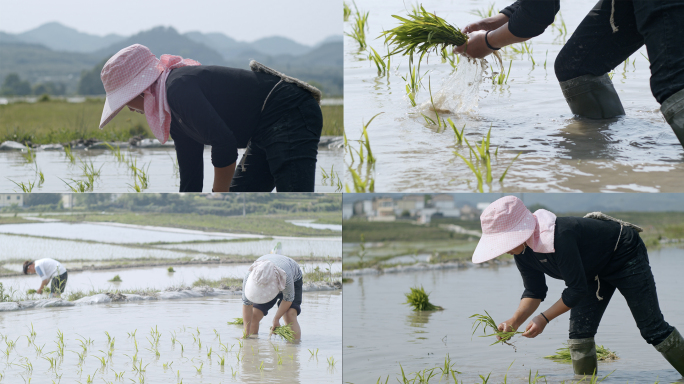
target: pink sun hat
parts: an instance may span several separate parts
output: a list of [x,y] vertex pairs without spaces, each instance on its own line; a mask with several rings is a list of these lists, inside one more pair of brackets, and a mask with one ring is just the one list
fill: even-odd
[[249,268],[250,273],[245,283],[245,297],[251,302],[257,304],[265,304],[272,300],[277,296],[279,292],[285,289],[287,275],[285,271],[270,261],[266,260],[256,260]]
[[106,98],[99,128],[101,129],[108,123],[133,99],[142,93],[157,80],[163,71],[158,65],[159,61],[147,47],[139,44],[135,44],[121,50],[108,60],[101,71],[101,77],[106,93]]
[[507,196],[499,199],[488,206],[483,212],[480,217],[483,234],[474,252],[472,260],[475,263],[481,263],[497,257],[519,246],[533,235],[537,222],[534,217],[521,200],[514,196]]

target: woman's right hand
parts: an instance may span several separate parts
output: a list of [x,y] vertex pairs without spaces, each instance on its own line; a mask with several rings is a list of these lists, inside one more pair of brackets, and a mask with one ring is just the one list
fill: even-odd
[[494,30],[505,24],[509,20],[508,16],[501,13],[499,13],[494,16],[482,19],[478,21],[469,24],[464,27],[462,31],[464,33],[470,33],[481,30],[483,31]]
[[[515,325],[515,321],[514,319],[510,319],[503,322],[498,325],[498,330],[502,332],[510,332],[514,330],[514,328],[516,329],[518,328],[513,325]],[[497,336],[497,339],[500,340],[501,338]]]

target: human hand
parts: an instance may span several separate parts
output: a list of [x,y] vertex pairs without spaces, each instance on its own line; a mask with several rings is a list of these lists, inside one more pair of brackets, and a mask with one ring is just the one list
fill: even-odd
[[280,327],[280,325],[279,318],[274,318],[271,330],[271,333],[272,335],[276,328]]
[[464,44],[460,46],[454,47],[454,53],[458,53],[467,57],[474,58],[483,58],[488,55],[494,52],[494,50],[489,49],[486,44],[485,39],[485,31],[476,31],[468,35],[469,37],[468,41]]
[[41,288],[36,291],[38,294],[42,294],[43,292],[43,288]]
[[477,31],[484,31],[493,30],[498,28],[510,20],[505,14],[499,13],[491,17],[485,18],[469,24],[465,26],[462,30],[463,33],[471,33]]
[[548,323],[542,316],[538,315],[531,320],[522,336],[530,338],[534,338],[535,337],[543,332],[545,327]]
[[[507,320],[503,322],[498,325],[498,330],[502,332],[511,332],[515,330],[513,329],[517,329],[515,320],[511,318],[511,319]],[[498,340],[502,340],[501,339],[498,335],[497,338]]]

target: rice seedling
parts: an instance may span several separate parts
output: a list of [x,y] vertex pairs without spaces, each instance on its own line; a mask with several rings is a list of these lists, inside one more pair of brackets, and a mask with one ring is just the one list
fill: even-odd
[[[378,76],[383,75],[385,74],[388,69],[389,65],[385,63],[381,55],[372,47],[370,47],[371,51],[369,54],[368,59],[376,65],[378,73]],[[388,62],[389,60],[389,55],[388,57]]]
[[533,67],[536,65],[533,55],[532,43],[530,42],[529,46],[526,40],[525,42],[522,43],[523,46],[528,55],[528,58],[532,61]]
[[[240,357],[240,353],[238,350],[238,352],[235,357],[236,357],[238,363],[240,362],[242,358]],[[243,356],[244,358],[244,353]]]
[[92,191],[93,185],[89,184],[87,180],[81,180],[69,179],[75,184],[73,185],[66,181],[60,178],[69,188],[73,193],[82,193],[90,191]]
[[450,46],[459,46],[467,43],[468,37],[457,28],[451,25],[444,20],[433,13],[428,13],[421,5],[420,10],[416,10],[415,13],[408,15],[409,19],[395,15],[391,15],[402,23],[394,28],[383,32],[381,35],[385,37],[385,44],[396,46],[394,50],[388,54],[388,56],[399,54],[407,56],[412,60],[414,54],[420,53],[419,65],[425,55],[433,50],[437,52],[442,48]]
[[72,151],[72,149],[70,145],[67,145],[63,147],[64,149],[66,159],[72,164],[75,164],[76,159]]
[[97,360],[101,362],[101,368],[105,368],[107,363],[106,356],[104,357],[94,356]]
[[344,19],[343,19],[345,22],[348,21],[349,17],[350,16],[352,11],[348,4],[345,2],[343,2],[343,13]]
[[310,353],[312,357],[317,357],[317,356],[319,349],[316,349],[315,351],[311,349],[307,349]]
[[215,353],[219,359],[219,364],[222,368],[225,364],[225,355],[222,356],[217,353]]
[[454,132],[455,133],[456,141],[459,144],[463,143],[464,135],[465,123],[464,125],[459,132],[458,128],[455,125],[453,121],[449,118],[447,118],[447,121],[450,126]]
[[102,165],[99,169],[95,170],[93,162],[88,163],[82,160],[81,161],[81,168],[84,177],[88,180],[88,184],[93,186],[96,179],[100,177],[101,173]]
[[25,144],[26,151],[25,153],[23,149],[21,153],[21,154],[27,164],[29,164],[34,163],[35,159],[35,153],[30,146],[26,145]]
[[409,72],[406,76],[402,76],[402,79],[407,82],[406,87],[406,91],[409,101],[414,108],[416,105],[415,96],[419,89],[422,85],[422,78],[429,72],[427,72],[421,77],[418,69],[413,65],[412,60],[409,60]]
[[207,351],[207,356],[210,360],[211,358],[211,356],[213,347],[210,347]]
[[196,369],[197,373],[197,374],[201,374],[202,373],[203,363],[201,363],[199,367],[195,366],[192,366]]
[[263,372],[264,368],[264,363],[262,360],[258,368],[260,372]]
[[366,32],[368,28],[367,24],[368,20],[369,12],[361,13],[357,8],[354,16],[354,20],[351,25],[352,29],[351,33],[346,33],[344,34],[354,39],[359,45],[359,49],[362,50],[367,47],[366,40]]
[[407,301],[404,303],[412,306],[414,311],[422,311],[443,310],[442,306],[436,306],[429,302],[429,294],[425,292],[424,288],[421,286],[420,288],[414,287],[410,287],[411,292],[405,294]]
[[[556,362],[563,363],[571,363],[572,361],[570,352],[567,344],[563,344],[566,346],[557,349],[555,354],[543,357],[552,360]],[[613,361],[619,359],[616,353],[606,348],[602,345],[596,345],[597,360],[602,361]]]
[[115,379],[118,380],[123,380],[123,377],[125,372],[123,371],[119,373],[115,372],[114,371],[115,375]]
[[107,281],[111,282],[122,282],[122,280],[119,275],[116,275],[111,279]]
[[171,273],[175,273],[176,272],[172,266],[171,266],[167,268],[167,272]]
[[234,318],[234,320],[232,321],[228,321],[227,324],[230,325],[244,325],[244,321],[243,318]]
[[[502,71],[495,77],[493,77],[493,83],[500,85],[507,84],[508,79],[510,75],[510,72],[512,64],[512,59],[509,64],[508,72],[504,74],[504,71]],[[492,67],[492,71],[493,73],[493,69]]]
[[327,358],[327,361],[330,367],[334,367],[336,363],[336,359],[335,361],[334,356],[330,356],[332,357]]
[[453,367],[456,364],[451,362],[450,358],[448,353],[445,358],[444,366],[442,367],[437,367],[441,370],[442,374],[448,377],[449,374],[454,374],[454,372],[457,374],[461,374],[461,372],[454,370]]
[[143,366],[143,363],[141,358],[137,365],[134,364],[132,369],[140,375],[146,371],[147,366],[149,366],[149,363]]
[[493,16],[494,14],[495,3],[491,3],[488,7],[482,9],[478,9],[474,11],[471,11],[470,14],[477,16],[484,19],[484,18],[488,18]]
[[645,55],[643,54],[645,53],[641,52],[640,53],[650,64],[650,59]]
[[[345,149],[350,155],[352,160],[350,165],[348,165],[348,170],[352,176],[352,180],[355,193],[374,192],[374,183],[373,172],[376,159],[373,155],[371,148],[367,129],[370,124],[376,117],[385,112],[381,112],[372,117],[363,127],[360,139],[356,141],[360,144],[358,149],[352,148],[347,141],[346,134],[344,135]],[[359,163],[358,168],[354,169],[355,160],[354,153],[355,151],[359,159]],[[346,186],[347,192],[351,192],[349,186]]]
[[116,147],[113,146],[107,142],[103,143],[106,145],[115,157],[116,158],[118,163],[125,163],[126,159],[125,154],[121,153],[121,149],[119,145],[116,145]]
[[163,369],[165,370],[171,368],[171,367],[173,363],[174,362],[165,362],[167,363],[163,363]]
[[33,182],[29,181],[25,183],[23,182],[17,182],[8,178],[8,180],[19,187],[23,193],[31,193],[35,185],[35,182]]
[[[377,384],[384,384],[379,380],[381,380],[382,377],[379,377],[376,383]],[[385,384],[388,384],[389,379],[389,375],[388,375],[384,383]]]
[[[498,326],[491,316],[485,311],[486,315],[476,314],[469,317],[471,318],[475,318],[472,328],[473,328],[473,334],[482,326],[484,335],[478,337],[489,337],[494,336],[498,339],[489,345],[502,344],[512,345],[515,348],[509,341],[515,335],[524,333],[514,329],[511,331],[499,331]],[[492,328],[492,333],[487,334],[487,328]]]
[[135,335],[137,331],[137,329],[132,332],[129,332],[127,333],[129,338],[135,338]]
[[284,339],[291,342],[294,341],[295,334],[293,330],[292,329],[292,324],[290,323],[285,325],[284,325],[271,330],[273,334],[280,336]]
[[38,345],[34,343],[34,347],[36,351],[36,354],[40,356],[41,355],[43,354],[43,350],[45,346],[45,343],[44,345],[39,347]]

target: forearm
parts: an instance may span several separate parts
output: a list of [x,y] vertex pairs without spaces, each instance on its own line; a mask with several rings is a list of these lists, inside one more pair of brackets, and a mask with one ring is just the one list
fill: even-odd
[[278,308],[278,309],[275,315],[274,320],[280,319],[287,312],[291,306],[292,302],[290,301],[285,301],[283,300]]
[[243,305],[243,325],[245,334],[249,334],[250,330],[250,326],[252,321],[253,310],[253,306],[251,305]]
[[502,25],[488,34],[487,39],[490,45],[495,48],[501,48],[505,46],[526,41],[531,38],[523,38],[513,35],[510,31],[508,27],[508,21]]
[[41,283],[41,285],[39,289],[41,290],[46,286],[48,285],[49,281],[50,280],[43,280]]
[[214,174],[213,192],[228,192],[235,172],[236,166],[235,162],[227,166],[220,168],[214,167],[215,175]]
[[520,325],[526,321],[537,309],[540,305],[541,299],[526,298],[522,298],[518,308],[511,319],[514,324],[510,324],[514,329],[519,329]]
[[562,299],[560,299],[548,309],[542,312],[546,318],[550,321],[563,314],[570,310],[571,308],[565,305]]

